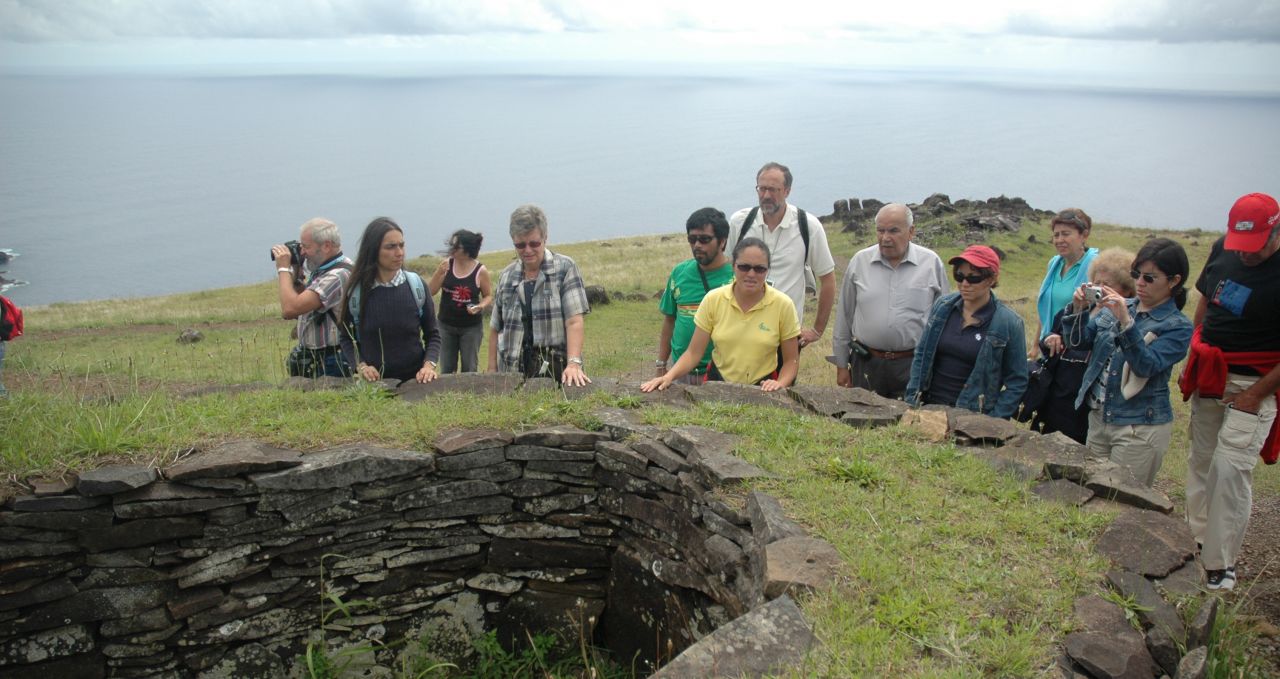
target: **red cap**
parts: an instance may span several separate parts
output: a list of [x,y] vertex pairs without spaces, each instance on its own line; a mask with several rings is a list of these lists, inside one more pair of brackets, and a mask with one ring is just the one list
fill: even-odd
[[1280,220],[1280,207],[1274,197],[1261,193],[1251,193],[1239,198],[1230,210],[1224,247],[1228,250],[1252,253],[1261,250],[1265,245],[1272,231]]
[[999,273],[1000,260],[995,251],[990,247],[982,245],[969,245],[961,254],[950,259],[948,264],[955,265],[962,261],[967,262],[974,267],[988,269],[995,273]]

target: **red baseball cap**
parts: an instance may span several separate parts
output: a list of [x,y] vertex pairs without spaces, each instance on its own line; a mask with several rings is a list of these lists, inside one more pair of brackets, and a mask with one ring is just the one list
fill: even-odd
[[948,264],[955,265],[962,261],[967,262],[977,268],[989,269],[995,273],[999,273],[1000,259],[993,249],[984,245],[969,245],[961,254],[951,258]]
[[1263,193],[1251,193],[1239,198],[1230,210],[1224,249],[1250,253],[1259,251],[1264,247],[1273,230],[1280,221],[1280,207],[1275,198]]

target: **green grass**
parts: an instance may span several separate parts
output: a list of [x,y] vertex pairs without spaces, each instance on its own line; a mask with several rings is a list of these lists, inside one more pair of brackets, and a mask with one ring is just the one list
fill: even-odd
[[[655,425],[710,424],[741,436],[740,455],[779,477],[756,485],[779,498],[791,515],[836,547],[846,564],[836,585],[802,602],[824,644],[790,676],[1041,676],[1071,622],[1071,604],[1078,595],[1096,590],[1105,566],[1090,548],[1111,515],[1039,502],[1023,483],[998,474],[954,446],[929,444],[898,428],[858,430],[828,419],[744,407],[702,406],[689,411],[649,408],[643,415]],[[0,470],[12,478],[51,477],[127,459],[163,466],[183,453],[239,437],[307,451],[357,441],[425,451],[444,429],[486,426],[519,429],[563,421],[594,428],[593,410],[603,405],[636,407],[638,398],[594,396],[570,403],[554,392],[485,398],[450,394],[412,405],[366,387],[309,393],[272,389],[185,396],[201,386],[281,381],[291,322],[280,320],[274,283],[139,300],[50,305],[27,310],[27,335],[9,345],[3,375],[12,397],[0,400]],[[588,284],[603,284],[611,293],[638,292],[650,299],[601,305],[588,316],[585,354],[588,375],[636,380],[652,376],[660,318],[653,295],[661,289],[671,265],[689,255],[678,234],[551,246],[575,258]],[[1030,321],[1034,297],[1052,251],[1045,228],[1029,225],[1018,234],[1001,234],[990,241],[1008,252],[998,293]],[[1180,502],[1185,473],[1187,407],[1175,400],[1176,433],[1157,483]],[[834,384],[829,333],[802,353],[801,380],[808,384]],[[1098,226],[1089,244],[1137,249],[1150,231]],[[1214,235],[1175,232],[1199,271]],[[1220,667],[1239,666],[1241,635],[1229,626],[1222,635]],[[870,243],[867,238],[832,232],[828,235],[838,261]],[[1255,471],[1255,494],[1280,493],[1280,476],[1272,466]],[[513,258],[510,250],[486,253],[481,259],[496,272]],[[178,333],[189,326],[203,331],[206,340],[193,345],[176,344]],[[933,243],[944,259],[962,250],[962,243]],[[410,265],[429,274],[438,260],[427,257]]]

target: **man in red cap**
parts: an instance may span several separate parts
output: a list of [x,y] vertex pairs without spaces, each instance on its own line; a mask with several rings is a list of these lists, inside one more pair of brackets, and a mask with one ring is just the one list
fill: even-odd
[[1250,515],[1252,472],[1260,456],[1270,464],[1276,461],[1280,446],[1276,428],[1277,392],[1280,388],[1280,257],[1275,256],[1280,247],[1280,206],[1272,196],[1254,192],[1238,199],[1230,211],[1226,236],[1215,243],[1195,288],[1202,294],[1194,315],[1195,330],[1187,363],[1179,382],[1184,398],[1191,398],[1190,450],[1186,491],[1188,524],[1201,547],[1201,557],[1210,590],[1232,590],[1236,581],[1235,566]]

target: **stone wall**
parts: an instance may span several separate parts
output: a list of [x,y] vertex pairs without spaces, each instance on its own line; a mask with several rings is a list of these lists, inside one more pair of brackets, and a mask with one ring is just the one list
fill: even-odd
[[[753,608],[777,629],[788,619],[794,633],[741,664],[772,666],[804,653],[812,639],[800,612],[784,597],[769,609],[764,602],[830,578],[838,560],[831,545],[806,537],[771,498],[753,492],[733,502],[716,490],[763,472],[729,454],[734,442],[725,435],[695,427],[662,432],[616,424],[603,433],[558,426],[526,432],[468,431],[445,434],[431,451],[404,451],[357,444],[304,455],[255,442],[232,442],[188,457],[164,470],[120,465],[82,473],[75,484],[39,484],[0,513],[0,675],[55,677],[274,677],[288,674],[309,641],[320,639],[321,591],[358,603],[351,618],[335,616],[323,637],[330,648],[426,637],[435,656],[464,662],[474,637],[493,629],[505,642],[525,638],[525,630],[601,639],[625,662],[635,655],[650,671],[732,619],[748,625]],[[395,667],[403,645],[368,657],[384,667]]]

